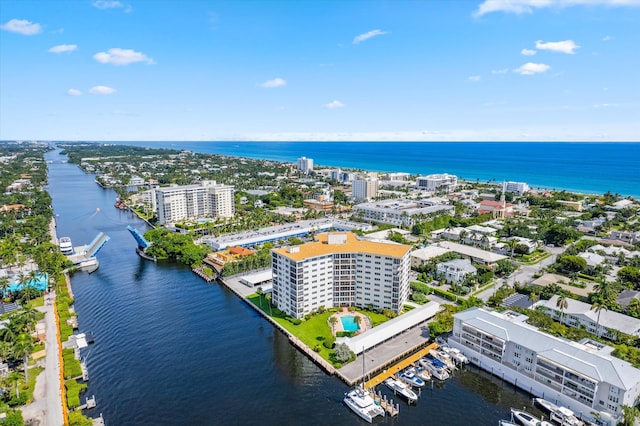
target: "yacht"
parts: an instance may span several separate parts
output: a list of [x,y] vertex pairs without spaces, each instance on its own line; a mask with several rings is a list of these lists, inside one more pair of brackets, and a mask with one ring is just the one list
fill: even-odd
[[385,410],[377,404],[369,391],[365,389],[365,378],[366,374],[364,349],[362,354],[363,370],[362,383],[358,386],[354,387],[351,391],[345,393],[344,402],[352,411],[365,420],[371,423],[376,416],[385,416]]
[[511,415],[515,422],[524,426],[553,426],[553,424],[549,422],[540,419],[525,411],[511,408]]
[[446,347],[441,347],[441,349],[445,351],[451,358],[460,364],[465,364],[470,363],[468,359],[459,349],[451,347]]
[[416,393],[406,384],[399,380],[392,378],[387,378],[384,382],[385,385],[396,393],[405,398],[409,403],[417,401],[418,397]]
[[59,247],[61,252],[65,255],[70,255],[74,254],[74,252],[72,244],[70,237],[61,237],[59,240]]
[[434,377],[438,379],[443,381],[449,378],[449,373],[443,363],[433,358],[428,357],[420,358],[420,364]]
[[583,426],[584,422],[576,417],[573,411],[565,407],[559,406],[553,403],[542,398],[535,398],[534,401],[539,405],[548,411],[550,416],[550,420],[554,421],[562,426]]
[[431,375],[424,367],[420,366],[415,366],[408,369],[420,378],[425,381],[427,381],[431,379]]
[[429,355],[445,364],[446,368],[453,370],[456,368],[455,363],[450,355],[445,351],[441,348],[436,349],[429,350]]
[[415,387],[423,387],[426,383],[412,371],[410,370],[412,369],[408,369],[399,374],[398,378],[409,385]]
[[370,423],[371,423],[376,416],[385,416],[385,412],[383,408],[376,404],[369,391],[360,386],[357,386],[345,394],[344,403],[354,412],[362,418]]

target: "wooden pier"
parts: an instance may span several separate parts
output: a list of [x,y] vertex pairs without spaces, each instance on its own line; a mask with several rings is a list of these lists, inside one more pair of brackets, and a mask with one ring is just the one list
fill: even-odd
[[386,396],[382,395],[381,391],[376,393],[374,389],[370,389],[370,393],[373,397],[374,401],[379,404],[380,407],[384,409],[386,413],[392,416],[397,416],[399,413],[399,404],[394,404],[394,400],[387,400]]
[[370,389],[384,382],[384,380],[392,376],[417,362],[421,358],[427,355],[429,351],[438,347],[437,343],[433,343],[419,350],[415,353],[401,360],[395,364],[390,366],[383,371],[372,378],[365,383],[365,388]]
[[89,380],[89,375],[87,367],[85,361],[81,361],[80,366],[81,366],[82,376],[82,380],[86,382]]

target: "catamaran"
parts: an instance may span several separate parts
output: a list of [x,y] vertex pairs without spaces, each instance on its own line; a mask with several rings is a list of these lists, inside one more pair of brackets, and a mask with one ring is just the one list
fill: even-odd
[[363,358],[363,370],[362,383],[345,394],[344,400],[343,400],[348,407],[359,416],[370,423],[371,423],[376,416],[385,416],[385,410],[376,403],[369,391],[365,389],[365,354],[363,350],[362,356]]

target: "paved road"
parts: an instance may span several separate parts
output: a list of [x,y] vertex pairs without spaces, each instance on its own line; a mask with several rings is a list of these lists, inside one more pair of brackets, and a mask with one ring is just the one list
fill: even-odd
[[477,297],[485,301],[494,294],[494,291],[504,283],[508,284],[509,286],[513,286],[515,282],[522,284],[529,284],[534,280],[533,277],[536,273],[540,273],[543,269],[555,262],[557,255],[563,252],[565,248],[552,247],[548,247],[545,249],[553,255],[541,261],[534,265],[528,266],[523,266],[517,269],[510,277],[505,280],[497,280],[496,286],[488,289],[478,294]]
[[[64,423],[62,409],[61,385],[60,378],[59,345],[57,334],[57,329],[52,305],[46,304],[37,310],[45,313],[46,339],[46,354],[44,362],[45,370],[37,377],[34,393],[34,401],[23,409],[23,416],[26,421],[32,418],[32,423],[26,424],[49,426],[62,426]],[[46,298],[46,301],[55,297],[55,293],[51,292]]]

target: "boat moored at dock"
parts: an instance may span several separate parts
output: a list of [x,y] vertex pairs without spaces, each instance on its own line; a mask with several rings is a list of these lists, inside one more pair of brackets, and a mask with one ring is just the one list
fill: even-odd
[[414,387],[423,387],[425,384],[424,380],[417,376],[411,369],[407,369],[398,375],[398,378],[407,384]]
[[59,240],[59,246],[61,253],[68,256],[74,254],[74,251],[71,239],[70,237],[61,237]]
[[408,385],[401,381],[390,377],[385,380],[384,383],[387,387],[407,400],[408,403],[416,402],[418,398],[417,394],[413,390],[412,391]]
[[385,410],[375,403],[375,402],[369,391],[360,386],[357,386],[345,394],[344,403],[359,416],[370,423],[371,423],[376,416],[385,416]]

